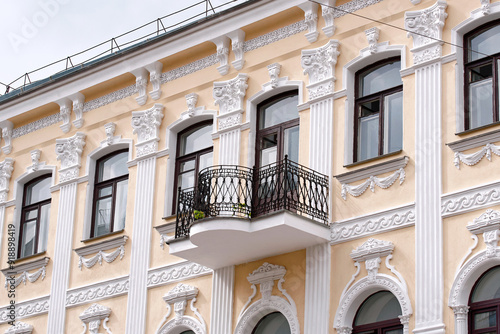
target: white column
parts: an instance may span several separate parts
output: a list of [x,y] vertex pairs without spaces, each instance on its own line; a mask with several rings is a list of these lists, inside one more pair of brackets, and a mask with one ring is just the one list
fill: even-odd
[[220,133],[219,152],[219,164],[224,165],[239,165],[239,160],[241,137],[241,132],[240,127],[232,130],[225,132]]
[[147,297],[147,274],[149,266],[150,256],[154,196],[156,165],[156,155],[159,140],[158,133],[163,116],[161,104],[156,104],[151,108],[145,111],[132,112],[132,126],[138,138],[136,143],[137,167],[132,237],[131,264],[129,279],[129,288],[126,321],[126,334],[140,334],[145,333],[146,323]]
[[234,276],[234,265],[214,270],[213,276],[212,295],[211,315],[210,328],[210,333],[225,334],[232,334],[232,324],[233,302]]
[[[3,243],[4,237],[5,213],[5,208],[6,204],[5,203],[8,198],[9,186],[12,170],[13,172],[13,166],[14,160],[11,158],[7,158],[2,162],[0,164],[0,258],[3,249],[9,249]],[[8,245],[8,242],[5,244]]]
[[467,323],[469,306],[455,306],[457,307],[453,307],[453,309],[455,317],[455,334],[467,334],[468,330],[468,325]]
[[[424,10],[405,13],[405,25],[414,41],[413,56],[413,61],[416,68],[415,83],[416,88],[415,97],[415,109],[416,149],[415,158],[416,168],[415,175],[416,183],[415,210],[416,222],[415,226],[416,238],[415,322],[414,333],[444,333],[443,308],[444,285],[443,280],[443,237],[441,211],[442,176],[441,147],[441,80],[442,74],[440,58],[442,53],[440,42],[435,40],[440,39],[446,16],[445,10],[447,6],[446,1],[440,0],[434,5]],[[424,36],[429,36],[435,39],[428,38]]]
[[305,313],[304,334],[329,334],[329,311],[331,256],[331,246],[327,243],[313,246],[306,249],[306,270],[305,293]]
[[59,170],[59,181],[60,185],[59,200],[55,241],[55,248],[53,260],[53,268],[51,286],[51,293],[49,299],[49,307],[47,333],[64,333],[65,329],[65,318],[66,296],[69,282],[70,266],[70,262],[72,251],[73,230],[75,214],[77,187],[77,179],[79,175],[80,163],[82,150],[85,143],[85,134],[78,132],[72,137],[65,139],[56,139],[56,149],[57,159],[61,161],[61,167]]
[[[333,95],[336,78],[334,72],[339,52],[337,51],[339,44],[337,40],[331,40],[325,45],[316,49],[302,51],[302,66],[309,77],[309,83],[308,87],[310,101],[309,156],[309,168],[326,175],[331,175],[332,169],[333,113]],[[329,299],[331,263],[331,246],[327,243],[307,248],[306,253],[305,311],[304,328],[304,334],[327,334],[329,330]],[[330,190],[332,182],[330,177]]]

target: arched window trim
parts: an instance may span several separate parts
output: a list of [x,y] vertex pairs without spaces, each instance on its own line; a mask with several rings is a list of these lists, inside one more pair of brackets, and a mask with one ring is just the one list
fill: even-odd
[[184,331],[188,330],[192,330],[196,334],[206,334],[204,327],[198,320],[193,317],[187,316],[183,316],[179,319],[172,319],[158,329],[156,333],[159,334],[180,334]]
[[264,101],[278,95],[289,91],[298,90],[299,114],[303,103],[303,88],[304,84],[303,81],[294,81],[288,80],[288,77],[281,77],[274,84],[270,81],[263,84],[261,90],[247,99],[246,108],[246,126],[250,128],[248,143],[248,166],[254,166],[256,153],[255,152],[256,137],[258,129],[257,118],[257,106]]
[[94,190],[95,178],[97,161],[105,156],[121,150],[128,150],[128,161],[132,161],[132,155],[133,139],[122,139],[118,137],[113,143],[108,145],[107,141],[103,141],[99,147],[95,149],[87,156],[86,167],[86,174],[85,178],[88,180],[85,205],[84,214],[84,227],[82,233],[82,239],[85,240],[89,239],[91,235],[92,221],[93,198]]
[[409,328],[408,326],[409,318],[412,314],[411,302],[404,286],[397,279],[385,274],[378,274],[374,277],[364,277],[352,285],[341,297],[338,309],[335,316],[334,327],[340,333],[347,334],[352,332],[352,324],[359,308],[368,297],[379,291],[389,291],[398,299],[403,314],[399,317],[404,327],[404,333],[409,334]]
[[345,93],[345,95],[340,94],[336,97],[348,96],[345,103],[345,127],[344,150],[344,165],[348,165],[353,163],[354,140],[354,127],[355,81],[355,77],[357,72],[377,62],[387,58],[400,57],[401,63],[401,71],[406,69],[406,45],[389,45],[389,42],[377,43],[377,53],[372,53],[369,47],[360,50],[360,55],[349,62],[343,67],[343,87],[342,89]]
[[460,133],[465,131],[464,112],[464,61],[463,50],[464,35],[485,24],[500,19],[500,3],[491,3],[489,6],[489,13],[485,14],[480,6],[471,12],[469,18],[463,21],[453,28],[451,34],[452,54],[456,54],[456,66],[455,71],[457,74],[455,80],[456,99],[455,104],[456,108],[455,112],[456,116],[456,132]]
[[19,234],[20,230],[21,216],[23,204],[24,192],[24,186],[31,181],[42,176],[50,174],[51,180],[51,185],[50,189],[51,193],[57,190],[55,186],[55,182],[56,166],[49,165],[45,165],[45,163],[40,163],[38,168],[35,170],[30,168],[31,166],[28,167],[28,171],[23,174],[14,180],[14,193],[13,195],[15,208],[14,211],[14,220],[16,228],[15,231],[17,243],[16,244],[16,257],[19,250],[20,235]]
[[165,191],[164,214],[165,218],[173,214],[172,208],[173,196],[172,190],[174,186],[175,170],[177,151],[177,142],[178,134],[189,127],[197,123],[212,120],[213,124],[216,125],[216,119],[217,111],[213,110],[207,110],[203,107],[197,107],[190,113],[182,113],[178,119],[167,127],[166,134],[166,143],[165,154],[168,155],[167,164],[167,171]]

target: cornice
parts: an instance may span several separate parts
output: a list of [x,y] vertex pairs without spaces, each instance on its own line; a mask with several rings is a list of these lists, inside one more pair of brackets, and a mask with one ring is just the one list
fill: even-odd
[[39,269],[47,265],[50,259],[49,257],[44,257],[39,259],[38,259],[28,262],[16,265],[14,265],[12,269],[8,268],[2,269],[1,271],[7,278],[7,274],[12,275],[17,275],[26,271],[29,271]]

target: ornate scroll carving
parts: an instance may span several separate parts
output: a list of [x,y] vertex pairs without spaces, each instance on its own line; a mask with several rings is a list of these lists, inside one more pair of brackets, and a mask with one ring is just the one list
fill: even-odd
[[133,133],[136,134],[138,138],[136,146],[137,152],[137,157],[142,157],[146,155],[157,151],[157,144],[159,140],[159,127],[164,116],[162,112],[163,108],[163,104],[155,104],[153,107],[147,110],[143,111],[132,112],[132,123]]
[[161,72],[163,65],[162,63],[157,61],[153,63],[146,66],[146,69],[149,71],[150,75],[150,81],[153,87],[153,90],[149,92],[150,95],[153,100],[156,100],[160,98],[161,94]]
[[483,239],[486,245],[486,256],[490,258],[497,255],[498,242],[500,239],[500,212],[492,209],[488,209],[487,211],[475,219],[467,225],[467,229],[472,233],[476,235],[482,233],[483,233]]
[[61,160],[61,168],[59,171],[59,182],[63,182],[75,179],[78,177],[81,164],[81,156],[85,142],[86,135],[81,132],[77,132],[74,136],[64,139],[56,139],[56,148],[57,160]]
[[106,136],[107,137],[106,140],[107,145],[111,145],[113,144],[116,137],[114,135],[116,127],[116,124],[112,122],[111,122],[104,125]]
[[12,170],[13,172],[13,168],[14,160],[11,158],[7,158],[2,162],[0,164],[0,202],[4,202],[7,201],[8,191],[9,193],[9,186]]
[[322,29],[326,36],[330,37],[334,35],[335,30],[334,19],[335,10],[334,8],[336,4],[336,0],[326,0],[326,3],[323,5],[321,5],[322,11],[322,15],[325,21],[325,25]]
[[414,60],[414,64],[419,64],[426,61],[433,60],[440,57],[442,53],[441,46],[442,32],[445,20],[447,16],[446,10],[447,4],[445,0],[438,0],[434,5],[423,10],[407,12],[405,14],[405,27],[408,31],[408,37],[412,36],[414,47],[413,52]]
[[232,50],[235,55],[235,59],[232,63],[232,64],[236,70],[240,70],[243,68],[244,62],[244,47],[245,33],[243,30],[239,29],[226,34],[231,39],[232,45]]
[[369,44],[369,49],[371,54],[373,54],[377,52],[377,45],[379,37],[379,28],[375,27],[374,27],[364,31],[367,38],[367,40]]
[[77,129],[82,127],[84,122],[83,117],[83,113],[85,96],[84,95],[80,93],[75,93],[77,94],[74,94],[69,97],[73,102],[73,111],[75,114],[75,120],[73,120],[73,124]]
[[232,112],[243,112],[243,100],[246,93],[248,75],[239,73],[235,78],[230,80],[221,82],[214,82],[213,95],[216,105],[219,105],[220,111],[220,115]]
[[319,33],[317,32],[317,28],[318,14],[317,16],[318,8],[318,4],[313,2],[307,2],[298,6],[304,11],[305,15],[305,22],[308,28],[308,32],[305,35],[307,39],[311,44],[317,40]]
[[134,70],[131,72],[136,78],[136,82],[135,87],[138,92],[138,96],[135,98],[137,103],[140,105],[144,105],[146,103],[147,99],[146,91],[147,87],[147,72],[145,68],[141,68]]
[[281,65],[278,63],[274,63],[267,66],[269,75],[270,77],[271,86],[272,88],[276,88],[278,86],[280,71],[281,73]]
[[301,62],[305,74],[309,75],[309,80],[310,84],[307,87],[309,91],[310,99],[314,99],[333,93],[334,89],[334,83],[336,79],[334,75],[334,68],[337,62],[337,58],[339,54],[337,50],[339,45],[338,41],[334,40],[330,40],[327,44],[319,48],[308,50],[303,50]]
[[198,99],[198,94],[194,93],[190,93],[185,96],[188,109],[187,112],[188,116],[191,117],[193,116],[195,112],[196,106]]
[[88,328],[89,334],[99,334],[98,332],[102,321],[103,328],[105,329],[107,334],[112,334],[111,330],[107,326],[107,322],[109,321],[109,317],[111,313],[111,308],[107,307],[94,303],[79,316],[79,317],[83,323],[84,331],[80,334],[85,334],[87,331],[87,326]]
[[70,119],[71,111],[71,101],[67,98],[66,98],[59,100],[55,102],[60,105],[60,115],[63,122],[62,126],[61,124],[60,126],[61,130],[65,133],[69,132],[69,131],[71,127]]
[[5,334],[31,334],[33,331],[34,327],[31,325],[18,321],[6,331]]
[[347,193],[355,197],[362,195],[369,187],[372,192],[376,191],[375,190],[375,185],[383,189],[386,189],[393,185],[398,178],[400,186],[405,180],[405,176],[404,168],[400,168],[392,174],[386,177],[380,178],[375,176],[371,176],[364,182],[359,185],[355,186],[348,184],[342,184],[342,188],[341,195],[344,200],[348,199],[347,198]]
[[490,1],[492,0],[480,0],[481,4],[481,8],[483,15],[487,15],[489,14],[491,9],[490,6]]
[[217,67],[217,69],[221,75],[224,75],[228,73],[229,69],[228,61],[229,47],[229,38],[226,36],[221,36],[211,41],[216,45],[217,51],[216,55],[220,64],[221,65]]

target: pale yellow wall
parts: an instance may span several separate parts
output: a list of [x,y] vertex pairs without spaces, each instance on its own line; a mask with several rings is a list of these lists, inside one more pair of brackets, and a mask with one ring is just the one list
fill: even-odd
[[[34,328],[32,332],[32,334],[47,334],[46,332],[48,316],[47,314],[41,314],[43,315],[39,315],[31,317],[27,319],[21,319],[20,321],[24,322],[33,326]],[[4,324],[0,324],[0,333],[4,333],[10,326],[10,325],[6,323]],[[80,327],[79,332],[74,332],[77,333],[81,333],[81,329]]]

